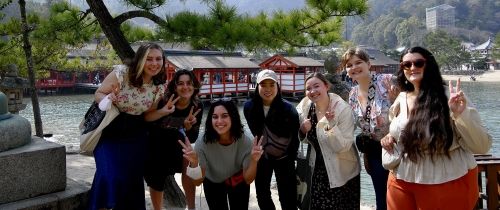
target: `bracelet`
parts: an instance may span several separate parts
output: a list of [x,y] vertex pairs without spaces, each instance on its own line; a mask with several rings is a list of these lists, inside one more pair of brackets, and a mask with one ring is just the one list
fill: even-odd
[[197,166],[198,167],[193,168],[192,169],[188,163],[188,165],[186,169],[186,175],[193,179],[193,180],[197,180],[202,178],[202,173],[201,168],[199,164],[199,162]]

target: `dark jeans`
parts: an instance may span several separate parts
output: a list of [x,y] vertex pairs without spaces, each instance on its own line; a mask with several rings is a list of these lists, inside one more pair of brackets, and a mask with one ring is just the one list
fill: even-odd
[[370,169],[370,174],[374,188],[376,197],[376,202],[377,210],[386,210],[387,208],[386,196],[387,190],[387,181],[389,173],[389,171],[384,169],[382,165],[382,161],[381,158],[368,156],[367,158]]
[[283,210],[297,209],[296,201],[297,191],[295,164],[295,157],[288,156],[282,159],[276,160],[271,160],[263,157],[258,161],[257,172],[255,182],[256,192],[258,203],[261,210],[275,210],[275,206],[271,197],[270,185],[273,172],[274,171],[278,189],[280,203]]
[[250,186],[244,181],[234,187],[226,186],[225,182],[219,183],[215,183],[211,181],[206,177],[203,182],[203,186],[206,199],[208,205],[210,210],[228,210],[228,199],[229,203],[230,209],[243,210],[248,209],[250,190]]

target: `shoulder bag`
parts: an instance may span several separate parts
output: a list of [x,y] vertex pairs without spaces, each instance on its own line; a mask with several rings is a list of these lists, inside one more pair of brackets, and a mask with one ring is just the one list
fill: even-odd
[[[116,106],[112,104],[108,110],[102,111],[99,107],[98,103],[94,101],[84,116],[84,118],[81,122],[79,126],[80,134],[80,154],[92,156],[95,148],[101,136],[103,129],[111,123],[120,113]],[[121,76],[118,71],[114,71],[116,74],[121,87],[122,80]]]

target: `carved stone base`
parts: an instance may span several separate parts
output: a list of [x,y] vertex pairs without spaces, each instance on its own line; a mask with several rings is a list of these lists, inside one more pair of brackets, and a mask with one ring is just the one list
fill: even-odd
[[64,190],[66,186],[66,162],[65,147],[55,143],[49,142],[37,137],[33,137],[32,141],[24,146],[9,150],[0,153],[0,204],[21,200]]

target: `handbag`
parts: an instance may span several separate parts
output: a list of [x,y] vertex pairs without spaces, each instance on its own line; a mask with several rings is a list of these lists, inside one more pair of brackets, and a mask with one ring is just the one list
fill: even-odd
[[290,143],[291,139],[290,137],[282,137],[278,136],[272,132],[271,132],[267,126],[264,126],[262,137],[262,145],[264,152],[264,156],[265,154],[267,158],[274,159],[278,159],[283,157],[286,156],[287,149]]
[[[79,126],[80,134],[80,154],[92,156],[95,148],[101,136],[103,129],[107,127],[120,113],[116,106],[111,104],[110,108],[106,111],[102,111],[99,107],[98,103],[94,101],[89,108]],[[120,89],[122,88],[123,74],[123,66],[117,66],[114,71],[117,77]]]
[[101,136],[103,129],[111,123],[120,113],[116,106],[112,105],[110,109],[106,111],[101,111],[98,107],[97,103],[93,102],[85,115],[84,119],[80,122],[79,128],[81,133],[80,138],[80,153],[86,155],[93,156],[93,151],[97,144]]
[[311,168],[309,165],[309,157],[311,152],[311,148],[309,145],[306,151],[304,151],[304,143],[300,142],[301,146],[298,153],[297,158],[296,172],[297,188],[297,207],[302,210],[308,210],[310,201],[310,194],[309,190],[311,185],[311,177],[312,173]]

